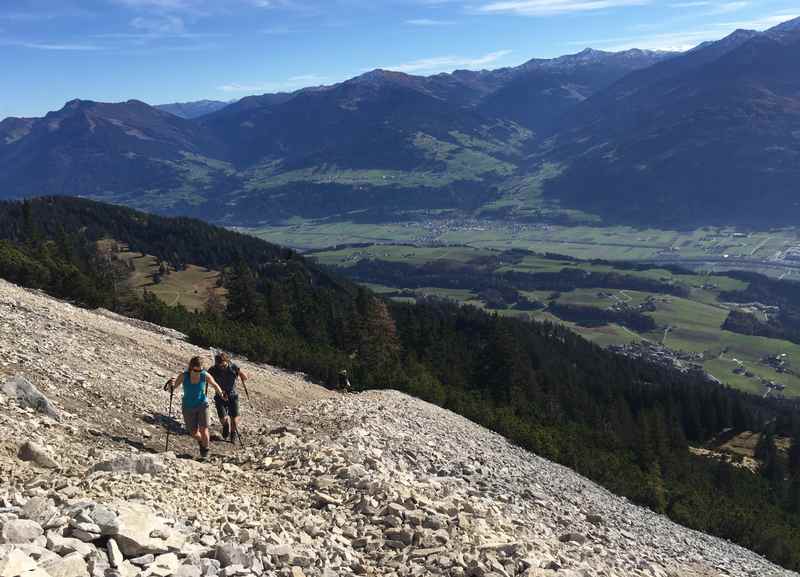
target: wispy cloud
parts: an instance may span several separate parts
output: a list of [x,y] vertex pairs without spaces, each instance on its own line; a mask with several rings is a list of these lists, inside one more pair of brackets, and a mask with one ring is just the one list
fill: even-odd
[[262,30],[261,33],[266,35],[273,36],[284,36],[290,34],[293,30],[288,26],[272,26],[274,27],[269,27]]
[[311,86],[319,86],[331,81],[326,77],[315,74],[305,74],[291,77],[287,79],[279,81],[256,82],[246,83],[229,83],[217,87],[218,90],[228,93],[248,93],[253,94],[283,92],[288,92]]
[[249,0],[249,3],[254,6],[261,8],[281,8],[299,10],[304,10],[308,7],[293,0]]
[[130,21],[130,25],[135,29],[144,31],[156,35],[165,35],[180,34],[185,31],[185,27],[183,19],[174,15],[169,14],[150,17],[139,16]]
[[746,20],[721,22],[717,24],[718,27],[730,29],[731,31],[737,29],[747,29],[764,30],[778,25],[782,23],[800,17],[800,10],[792,12],[782,12],[774,14]]
[[20,22],[31,22],[55,19],[59,15],[54,12],[34,11],[28,12],[13,11],[11,12],[0,12],[0,20],[4,20]]
[[430,19],[424,18],[422,19],[414,19],[406,20],[405,23],[412,26],[425,27],[438,27],[452,25],[454,21]]
[[703,12],[703,15],[710,16],[732,13],[746,8],[751,5],[749,1],[731,1],[729,2],[712,3],[707,6],[707,10]]
[[720,4],[717,8],[719,12],[728,12],[737,11],[744,8],[750,6],[751,2],[747,1],[735,1],[733,2],[728,2]]
[[113,0],[118,4],[141,8],[155,8],[169,10],[183,10],[195,8],[205,3],[203,0]]
[[484,4],[476,8],[476,12],[491,14],[514,14],[526,16],[544,16],[568,13],[588,12],[620,7],[645,5],[650,3],[650,0],[503,0]]
[[115,3],[135,8],[156,9],[168,11],[178,11],[195,10],[206,3],[201,0],[113,0]]
[[676,51],[680,52],[688,50],[707,40],[714,37],[714,33],[707,30],[692,30],[675,32],[641,35],[625,36],[570,42],[569,45],[583,47],[590,46],[612,51],[618,51],[636,48],[654,50]]
[[496,63],[513,52],[510,50],[498,50],[476,58],[468,58],[457,56],[447,56],[433,57],[415,60],[400,64],[387,66],[381,66],[378,68],[400,72],[409,73],[429,73],[448,72],[457,69],[480,69],[492,64]]
[[589,41],[569,42],[573,46],[594,46],[614,51],[635,48],[659,50],[686,51],[705,41],[720,39],[738,29],[748,29],[762,31],[799,16],[800,11],[793,13],[783,12],[748,20],[711,22],[700,29],[692,29],[679,31],[606,38]]
[[102,45],[83,43],[64,43],[46,42],[22,41],[5,39],[0,42],[0,46],[13,46],[37,50],[60,51],[99,51],[104,49]]

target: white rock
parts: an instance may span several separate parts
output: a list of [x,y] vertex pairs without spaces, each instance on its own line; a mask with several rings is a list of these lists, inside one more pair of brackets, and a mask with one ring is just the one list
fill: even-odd
[[26,519],[16,519],[5,522],[0,533],[0,542],[8,544],[23,544],[32,543],[44,534],[41,526],[34,521]]
[[56,560],[50,560],[42,562],[39,566],[51,577],[84,577],[88,576],[88,567],[83,557],[77,553],[73,553]]
[[121,568],[124,558],[122,553],[115,539],[111,538],[107,542],[107,551],[109,562],[112,567],[117,569]]
[[37,568],[37,563],[28,555],[19,549],[13,549],[4,556],[0,556],[0,577],[16,577],[27,571],[31,571]]
[[[121,503],[116,506],[119,528],[115,539],[125,557],[134,557],[150,553],[157,555],[167,552],[170,548],[179,549],[185,541],[185,537],[169,529],[164,519],[155,515],[151,508],[135,503]],[[150,535],[167,535],[168,539],[155,538]]]

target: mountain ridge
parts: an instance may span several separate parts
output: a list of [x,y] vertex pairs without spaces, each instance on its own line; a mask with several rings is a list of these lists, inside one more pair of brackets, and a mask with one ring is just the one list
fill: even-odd
[[[291,92],[248,97],[192,120],[180,119],[160,109],[148,109],[138,101],[112,104],[71,102],[44,118],[23,121],[7,119],[0,126],[0,173],[6,183],[0,195],[13,198],[37,193],[82,195],[167,213],[202,216],[220,221],[220,213],[230,222],[254,225],[267,219],[282,220],[297,215],[315,218],[357,211],[369,219],[393,212],[439,209],[472,211],[501,197],[500,185],[516,171],[535,143],[535,134],[526,124],[539,130],[543,116],[556,117],[591,92],[633,68],[668,55],[630,51],[620,54],[583,51],[562,61],[539,60],[520,67],[478,72],[462,71],[425,77],[378,69],[331,86],[313,87]],[[491,105],[480,107],[507,82],[545,76],[549,79],[517,98],[508,95],[501,108],[510,109],[508,98],[535,113],[512,118],[498,115]],[[73,107],[94,111],[93,121],[74,122],[69,135],[51,128],[62,117],[76,114]],[[544,106],[526,106],[530,91],[551,89],[571,84],[547,97]],[[104,130],[102,139],[95,134],[97,119]]]
[[682,54],[633,49],[616,53],[590,49],[552,59],[532,59],[517,67],[420,76],[378,69],[330,86],[311,87],[292,92],[247,97],[189,121],[135,101],[115,104],[71,104],[40,119],[5,119],[0,124],[0,198],[17,198],[41,194],[83,195],[169,214],[187,214],[244,226],[282,223],[292,218],[379,221],[415,218],[427,213],[516,218],[584,219],[637,226],[690,227],[709,225],[764,226],[795,223],[800,211],[791,189],[800,150],[797,140],[799,89],[793,82],[792,61],[799,57],[800,23],[796,19],[763,32],[741,30]]
[[197,118],[224,108],[235,101],[223,101],[204,99],[204,100],[184,102],[179,102],[155,105],[154,107],[183,118],[190,119]]
[[547,183],[545,193],[567,204],[617,220],[654,223],[663,226],[686,226],[746,222],[759,226],[793,222],[800,213],[800,207],[793,199],[792,180],[798,175],[791,168],[800,151],[794,132],[800,124],[800,86],[788,72],[792,63],[800,54],[800,32],[785,33],[738,31],[716,43],[699,46],[696,50],[631,74],[578,106],[569,125],[557,137],[551,158],[572,159],[564,175]]

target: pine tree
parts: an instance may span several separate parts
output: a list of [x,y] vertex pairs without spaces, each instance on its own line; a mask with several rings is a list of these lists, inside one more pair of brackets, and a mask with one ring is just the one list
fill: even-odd
[[30,247],[37,247],[41,241],[41,233],[33,215],[32,202],[27,200],[22,202],[22,217],[23,219],[21,232],[22,236],[22,241]]
[[796,515],[800,515],[800,478],[794,477],[789,485],[788,496],[788,510]]
[[368,302],[361,304],[365,311],[357,346],[357,357],[361,365],[362,372],[359,376],[360,386],[368,384],[379,387],[387,387],[392,385],[399,375],[400,363],[400,344],[397,334],[396,325],[385,302],[375,297],[370,296]]
[[206,291],[205,306],[205,311],[215,317],[221,317],[225,310],[225,305],[224,300],[215,287],[207,287]]
[[226,311],[229,317],[234,320],[256,323],[261,320],[261,298],[257,290],[256,281],[253,272],[244,261],[238,261],[234,266],[232,272],[227,279],[228,285],[228,303]]
[[768,481],[774,497],[777,501],[783,500],[785,476],[785,468],[777,449],[775,442],[775,434],[770,430],[763,434],[756,448],[756,457],[760,462],[759,473]]
[[667,493],[665,489],[660,465],[656,462],[652,462],[647,469],[645,479],[645,493],[644,497],[647,505],[655,511],[661,513],[665,512],[667,505]]

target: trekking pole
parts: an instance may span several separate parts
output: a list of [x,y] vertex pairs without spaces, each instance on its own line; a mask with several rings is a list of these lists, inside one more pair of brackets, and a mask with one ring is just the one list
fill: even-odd
[[248,402],[248,403],[252,402],[250,400],[249,391],[246,384],[246,379],[244,379],[240,377],[240,380],[245,391]]
[[165,452],[168,452],[170,435],[171,427],[172,413],[172,409],[174,393],[174,387],[170,385],[169,380],[163,389],[166,390],[168,386],[170,390],[170,397],[168,415],[168,419],[166,424],[167,430],[166,441]]
[[238,428],[237,427],[236,433],[239,441],[240,447],[245,447],[245,442],[244,444],[243,438]]

